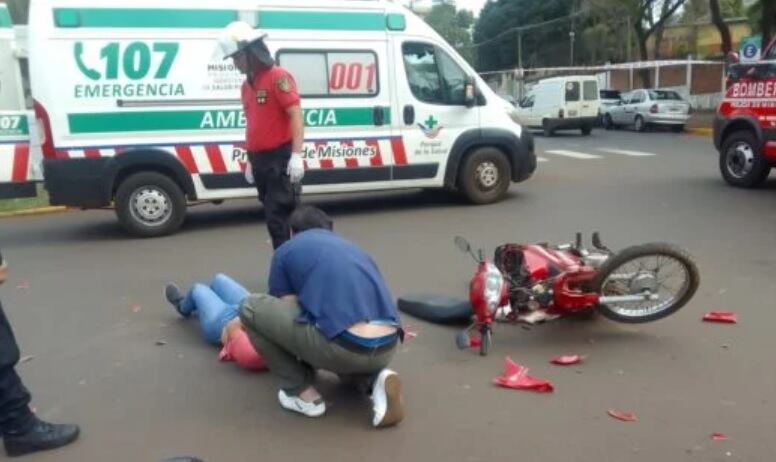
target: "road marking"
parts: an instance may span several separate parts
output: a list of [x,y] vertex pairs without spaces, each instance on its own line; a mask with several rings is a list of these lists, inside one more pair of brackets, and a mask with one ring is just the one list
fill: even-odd
[[563,156],[577,159],[586,160],[598,159],[602,158],[602,156],[584,153],[575,151],[565,150],[548,150],[544,152],[547,154],[551,154]]
[[548,162],[549,160],[549,159],[539,156],[537,156],[537,161],[540,162]]
[[618,154],[634,157],[647,157],[656,156],[657,154],[652,153],[648,152],[628,150],[617,149],[605,148],[597,148],[597,150],[609,153]]

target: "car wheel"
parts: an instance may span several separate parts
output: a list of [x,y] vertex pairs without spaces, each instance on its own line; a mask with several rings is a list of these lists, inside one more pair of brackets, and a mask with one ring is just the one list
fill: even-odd
[[554,135],[554,126],[553,128],[551,121],[544,119],[542,125],[544,137],[550,137]]
[[672,131],[675,133],[681,133],[685,131],[685,126],[683,125],[676,125],[672,126]]
[[121,182],[116,193],[116,213],[120,223],[130,234],[140,237],[155,237],[170,234],[179,229],[185,219],[186,209],[186,200],[183,192],[179,186],[168,177],[160,173],[147,171],[133,174]]
[[771,167],[761,152],[761,144],[753,132],[744,130],[735,132],[728,136],[722,144],[719,161],[719,167],[724,180],[729,184],[733,186],[751,188],[761,186],[768,177]]
[[475,204],[486,204],[496,202],[504,197],[508,189],[511,179],[511,166],[505,155],[498,149],[491,147],[483,147],[477,149],[465,158],[459,179],[459,185],[463,194],[468,201]]
[[634,127],[637,132],[644,132],[646,129],[646,125],[645,121],[643,117],[639,115],[640,116],[636,116],[634,123]]
[[606,130],[611,130],[616,128],[614,124],[610,114],[606,114],[604,117],[603,125]]

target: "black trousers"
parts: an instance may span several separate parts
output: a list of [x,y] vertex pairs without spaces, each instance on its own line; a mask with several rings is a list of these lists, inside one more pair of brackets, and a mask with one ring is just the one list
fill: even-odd
[[272,240],[273,248],[276,249],[290,238],[290,228],[287,220],[300,201],[301,188],[300,184],[292,184],[289,177],[286,173],[287,166],[291,155],[291,145],[287,144],[273,150],[247,153],[251,163],[259,199],[264,207],[267,227]]
[[19,360],[20,354],[13,332],[0,303],[0,430],[3,434],[16,433],[26,431],[33,422],[34,416],[29,408],[30,394],[15,371],[15,367]]

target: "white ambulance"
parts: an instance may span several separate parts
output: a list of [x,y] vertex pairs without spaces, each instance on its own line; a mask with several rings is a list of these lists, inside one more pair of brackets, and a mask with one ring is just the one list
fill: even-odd
[[35,119],[32,111],[27,109],[27,105],[22,77],[21,60],[25,52],[22,41],[18,39],[12,24],[9,11],[4,3],[0,3],[0,199],[36,196],[36,181],[41,178],[40,161],[40,151],[30,144],[31,138],[30,133],[35,133]]
[[267,43],[279,64],[294,74],[300,91],[306,127],[303,155],[307,170],[303,182],[304,194],[381,190],[403,188],[454,188],[474,203],[490,203],[503,198],[510,183],[528,179],[536,168],[532,137],[514,120],[513,107],[496,95],[440,36],[402,5],[388,1],[302,0],[291,2],[272,0],[191,0],[184,3],[168,0],[31,0],[29,29],[30,70],[36,115],[45,135],[42,145],[45,185],[52,203],[92,209],[114,205],[120,222],[129,232],[143,237],[173,233],[183,222],[187,203],[256,196],[256,190],[245,180],[244,119],[239,98],[243,77],[220,53],[216,39],[227,24],[240,19],[268,34]]

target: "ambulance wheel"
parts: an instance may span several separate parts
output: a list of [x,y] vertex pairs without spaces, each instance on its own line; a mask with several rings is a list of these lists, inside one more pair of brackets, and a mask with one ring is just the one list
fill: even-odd
[[768,177],[771,168],[761,151],[761,145],[753,132],[746,130],[737,131],[726,137],[722,144],[719,161],[719,167],[724,180],[729,184],[733,186],[751,188],[762,186]]
[[184,221],[186,209],[186,201],[182,190],[175,182],[165,175],[155,172],[140,172],[129,176],[121,182],[116,193],[116,213],[120,223],[130,234],[140,237],[155,237],[170,234],[178,230]]
[[505,196],[510,183],[510,163],[501,151],[492,147],[483,147],[475,150],[465,158],[459,181],[460,188],[465,198],[470,202],[476,204],[486,204],[496,202]]

